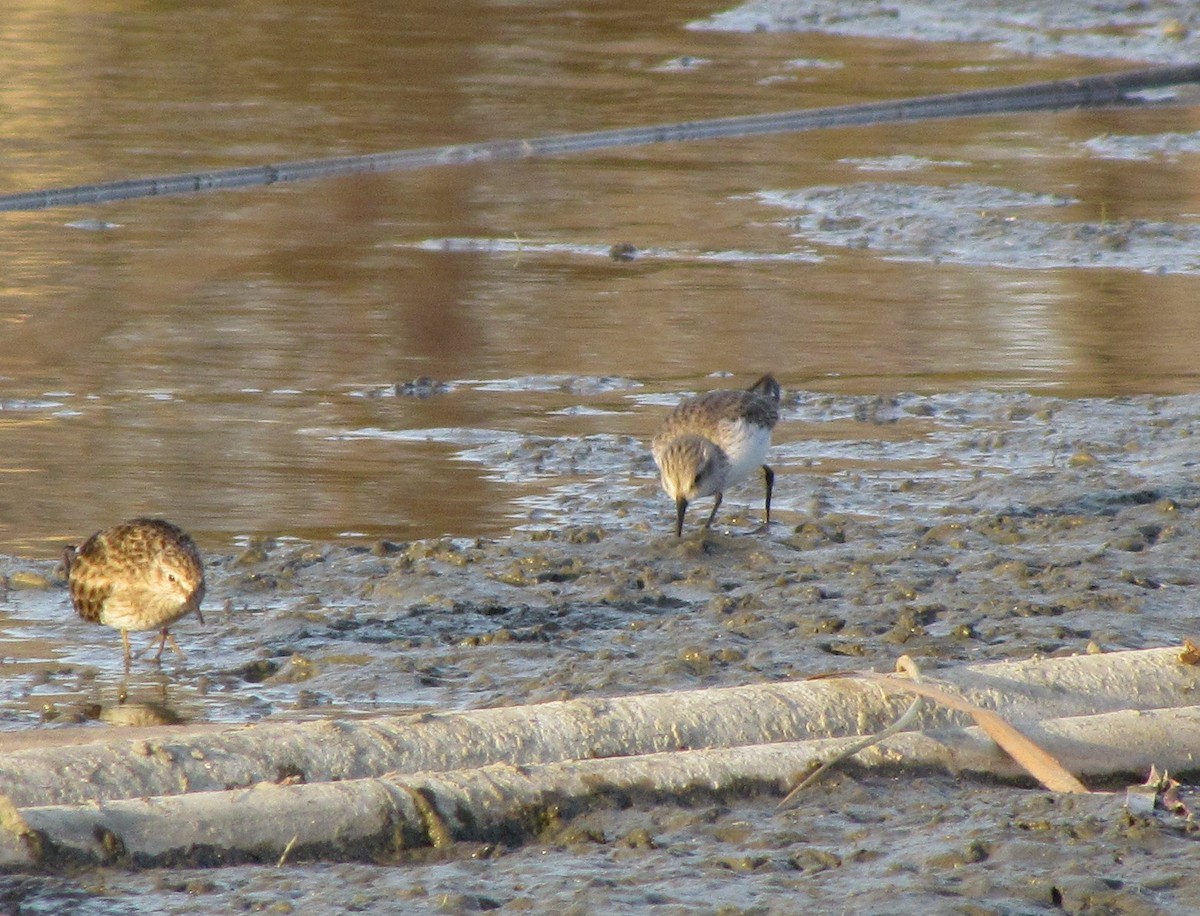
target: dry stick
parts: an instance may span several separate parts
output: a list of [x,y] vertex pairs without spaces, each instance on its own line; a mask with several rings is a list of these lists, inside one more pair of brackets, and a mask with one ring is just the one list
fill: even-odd
[[[870,747],[899,732],[907,730],[915,721],[922,704],[922,696],[917,696],[901,716],[890,725],[878,732],[852,744],[827,760],[806,776],[787,794],[777,807],[782,810],[791,807],[803,791],[818,780],[827,770],[857,753]],[[897,662],[897,671],[905,673],[915,681],[921,680],[921,671],[908,655],[903,655]]]
[[294,834],[284,847],[276,865],[277,868],[282,868],[286,863],[288,857],[299,838],[299,834]]
[[903,675],[907,681],[873,672],[837,674],[838,677],[859,677],[870,681],[890,692],[913,692],[919,695],[899,719],[878,733],[853,744],[825,762],[801,781],[779,804],[780,809],[790,807],[802,791],[814,782],[830,767],[898,732],[905,730],[915,719],[923,697],[934,700],[948,708],[969,714],[982,729],[1021,766],[1050,790],[1065,793],[1087,793],[1087,789],[1051,755],[1039,747],[997,714],[974,705],[951,693],[923,682],[919,666],[906,654],[897,661],[897,673]]
[[[593,807],[686,803],[701,798],[744,798],[779,792],[799,772],[856,739],[837,739],[551,763],[524,767],[505,764],[436,773],[392,774],[378,778],[300,785],[263,784],[246,789],[62,806],[14,808],[0,801],[0,868],[39,866],[50,869],[73,863],[116,864],[140,867],[231,864],[248,861],[270,863],[313,859],[375,859],[419,847],[443,848],[461,841],[523,843]],[[1039,742],[1074,769],[1094,775],[1144,774],[1153,762],[1173,770],[1195,771],[1200,757],[1200,707],[1120,713],[1043,722],[1036,731]],[[947,729],[936,732],[898,734],[857,755],[859,767],[938,769],[1012,778],[1022,773],[980,728]],[[1094,797],[1093,806],[1115,809],[1124,796]]]
[[[7,742],[29,741],[31,736],[0,734],[0,791],[20,807],[209,791],[275,780],[294,773],[310,783],[378,776],[388,772],[449,771],[502,762],[521,765],[700,748],[728,747],[870,733],[893,721],[907,705],[907,698],[886,696],[875,685],[847,679],[792,682],[602,699],[581,699],[515,707],[358,720],[262,724],[189,732],[187,725],[145,730],[136,739],[119,729],[90,744],[4,750]],[[1131,708],[1147,709],[1190,704],[1200,688],[1200,669],[1181,663],[1179,648],[955,666],[937,672],[939,681],[976,706],[1000,710],[1031,734],[1028,722]],[[913,726],[928,729],[968,722],[964,715],[925,705]],[[72,740],[72,731],[39,732],[45,742]]]
[[1031,741],[995,712],[975,706],[950,693],[920,682],[900,680],[872,672],[864,672],[861,676],[892,691],[912,692],[936,701],[952,709],[968,713],[983,730],[1020,765],[1046,787],[1056,792],[1085,794],[1089,791],[1051,755]]
[[498,141],[188,173],[0,195],[0,212],[112,202],[126,199],[270,185],[276,183],[450,165],[492,163],[640,145],[960,117],[1117,106],[1151,106],[1175,101],[1138,99],[1136,93],[1200,81],[1200,63],[1140,69],[1118,73],[900,100],[571,134],[538,138]]
[[917,696],[900,718],[879,732],[854,742],[823,762],[805,777],[780,801],[777,807],[782,810],[793,807],[802,792],[815,782],[830,768],[900,732],[907,730],[912,724],[922,704],[922,697]]

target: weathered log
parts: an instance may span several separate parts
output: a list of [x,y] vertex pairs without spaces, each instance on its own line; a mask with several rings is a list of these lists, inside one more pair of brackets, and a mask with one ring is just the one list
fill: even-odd
[[[0,792],[21,807],[222,790],[295,777],[309,783],[374,777],[392,771],[413,772],[455,770],[502,762],[521,765],[700,748],[729,747],[867,733],[879,730],[899,715],[909,699],[885,694],[873,685],[847,680],[817,680],[603,699],[580,699],[519,707],[356,720],[266,724],[195,731],[175,725],[148,731],[132,741],[117,734],[97,743],[6,751],[0,736]],[[998,711],[1015,723],[1129,708],[1153,708],[1189,704],[1200,684],[1200,669],[1180,663],[1178,648],[966,666],[928,673],[977,705]],[[913,726],[925,729],[966,722],[966,717],[930,706]]]
[[[845,738],[551,763],[524,767],[502,764],[436,773],[405,774],[311,785],[260,785],[244,789],[155,798],[0,810],[0,867],[55,867],[70,864],[117,864],[128,867],[275,862],[286,855],[292,858],[378,859],[420,846],[442,847],[457,841],[519,843],[590,807],[618,804],[784,793],[798,775],[855,739]],[[1179,772],[1195,768],[1200,756],[1200,706],[1142,712],[1126,711],[1046,722],[1032,732],[1041,745],[1069,768],[1087,777],[1141,774],[1152,764]],[[935,768],[1013,778],[1021,772],[978,728],[899,733],[853,757],[857,766]]]

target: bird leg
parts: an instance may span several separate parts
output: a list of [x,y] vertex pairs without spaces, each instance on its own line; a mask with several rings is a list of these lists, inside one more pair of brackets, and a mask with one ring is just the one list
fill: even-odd
[[178,654],[181,658],[186,658],[186,656],[180,647],[172,634],[170,634],[167,627],[163,627],[159,639],[159,646],[158,651],[155,656],[155,660],[161,662],[161,657],[169,640],[169,642],[174,652]]
[[131,665],[131,650],[127,630],[121,630],[124,650],[124,665],[126,673],[128,673]]
[[169,634],[164,628],[164,635],[169,642],[174,652],[178,654],[181,658],[186,659],[186,655],[178,644],[173,635]]
[[772,469],[768,466],[764,464],[762,468],[764,476],[765,488],[765,524],[770,525],[770,511],[772,494],[775,475]]
[[155,657],[156,660],[160,659],[165,643],[165,635],[166,629],[164,628],[160,633],[152,638],[145,648],[138,652],[136,657],[140,658],[151,650],[157,641],[159,644],[159,650]]
[[713,508],[705,524],[705,528],[710,528],[724,497],[722,492],[717,492],[715,496],[715,500]]
[[186,656],[174,638],[169,632],[168,627],[163,627],[159,634],[153,638],[150,642],[142,651],[137,654],[139,658],[152,649],[157,641],[158,646],[158,650],[154,657],[154,661],[161,662],[161,658],[168,642],[169,641],[174,651],[184,659]]

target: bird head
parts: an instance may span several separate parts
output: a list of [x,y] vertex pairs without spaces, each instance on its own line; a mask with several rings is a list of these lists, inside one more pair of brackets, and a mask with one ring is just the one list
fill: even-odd
[[729,465],[727,457],[719,447],[704,437],[689,435],[672,440],[662,452],[659,458],[661,481],[664,491],[675,501],[677,509],[676,535],[681,535],[684,515],[688,504],[695,499],[716,494],[723,490]]

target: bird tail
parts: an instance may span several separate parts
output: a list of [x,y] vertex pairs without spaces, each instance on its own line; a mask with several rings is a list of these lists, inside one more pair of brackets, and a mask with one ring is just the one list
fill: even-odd
[[780,401],[782,393],[781,387],[772,374],[767,373],[757,380],[748,390],[751,392],[764,396],[776,402]]

